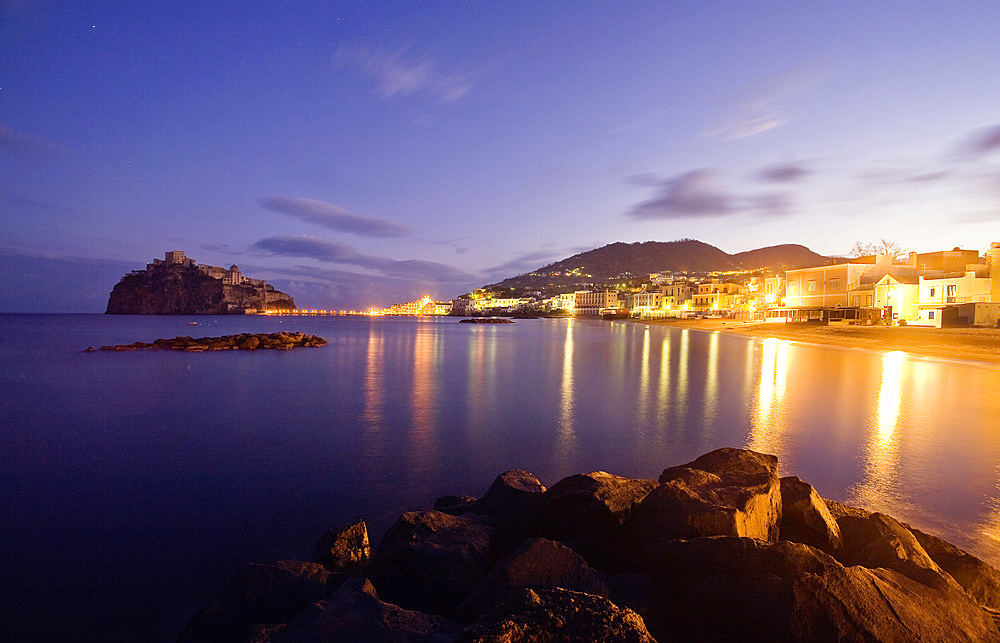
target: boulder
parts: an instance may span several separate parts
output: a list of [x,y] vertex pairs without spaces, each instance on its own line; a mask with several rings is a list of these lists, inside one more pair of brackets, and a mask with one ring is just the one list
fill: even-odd
[[497,521],[498,531],[494,540],[495,551],[499,556],[507,555],[529,538],[536,535],[543,504],[543,493],[547,490],[534,475],[524,470],[512,469],[498,476],[484,496],[462,509],[479,514],[491,516]]
[[841,502],[825,499],[825,503],[834,518],[838,520],[844,516],[851,516],[865,518],[870,516],[872,512]]
[[462,631],[463,627],[444,618],[406,609],[380,600],[372,584],[364,578],[355,578],[345,581],[327,600],[316,603],[309,607],[285,627],[271,635],[269,640],[275,643],[286,643],[304,641],[350,643],[367,643],[373,641],[391,641],[401,643],[451,643]]
[[332,571],[341,572],[350,575],[359,575],[370,560],[370,546],[366,523],[360,520],[345,526],[329,530],[321,537],[315,548],[315,561]]
[[673,539],[687,539],[718,535],[757,538],[772,542],[777,540],[781,515],[781,496],[776,457],[738,449],[718,449],[686,465],[666,469],[659,478],[660,484],[647,495],[631,514],[627,532],[633,555],[633,564],[641,564],[644,556],[660,542]]
[[842,541],[839,525],[827,507],[824,501],[810,484],[802,481],[796,476],[780,478],[780,486],[782,505],[782,515],[779,531],[780,538],[810,545],[831,554],[841,549]]
[[1000,609],[1000,571],[974,556],[939,538],[910,527],[910,530],[919,543],[938,566],[953,577],[956,582],[971,596],[981,604],[996,609]]
[[557,542],[544,539],[532,539],[525,543],[510,556],[496,564],[483,583],[456,611],[455,619],[467,624],[493,607],[518,596],[521,588],[546,589],[558,587],[605,597],[609,596],[610,591],[604,574],[592,568],[573,550]]
[[651,480],[626,478],[600,471],[570,476],[558,482],[543,494],[543,508],[539,532],[544,536],[571,546],[591,564],[608,571],[617,567],[620,558],[619,550],[626,520],[629,514],[657,484]]
[[250,336],[245,339],[238,345],[241,350],[255,350],[259,347],[261,342],[258,336]]
[[627,643],[655,643],[638,614],[626,608],[621,608],[605,598],[557,588],[546,590],[523,589],[518,597],[498,606],[472,624],[457,640],[463,643],[575,643],[583,641],[611,641]]
[[385,534],[376,554],[366,569],[366,573],[384,599],[408,609],[441,615],[448,615],[479,586],[485,577],[490,559],[490,541],[496,527],[490,519],[473,515],[454,516],[436,511],[405,512]]
[[291,620],[310,604],[326,598],[329,588],[341,579],[316,563],[297,561],[279,561],[273,565],[249,564],[233,577],[219,597],[194,617],[179,638],[180,642],[241,641],[253,640]]
[[465,495],[446,495],[435,500],[433,507],[434,510],[457,515],[464,513],[474,506],[476,498]]
[[547,489],[532,473],[518,469],[512,469],[498,476],[483,497],[476,501],[473,510],[477,513],[493,516],[502,525],[506,523],[519,522],[523,525],[536,522],[542,506],[543,494]]
[[630,608],[641,616],[649,632],[657,639],[663,641],[671,640],[669,633],[675,629],[670,621],[664,621],[664,606],[673,601],[673,593],[670,586],[652,574],[629,572],[608,576],[607,581],[611,592],[609,599],[618,606]]
[[653,567],[672,586],[677,598],[666,606],[661,621],[671,623],[667,632],[652,630],[655,636],[678,640],[787,641],[841,640],[866,641],[999,641],[1000,635],[987,613],[958,588],[934,589],[892,570],[846,567],[818,549],[788,541],[772,543],[746,538],[717,537],[662,543]]
[[860,565],[865,567],[890,569],[932,588],[947,590],[955,589],[959,587],[952,577],[941,569],[927,553],[909,529],[891,517],[880,513],[875,513],[867,518],[844,516],[838,520],[843,535],[844,547],[838,558],[844,565]]

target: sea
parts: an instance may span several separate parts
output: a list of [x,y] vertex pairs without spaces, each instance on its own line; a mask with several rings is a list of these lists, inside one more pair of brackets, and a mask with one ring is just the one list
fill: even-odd
[[[512,468],[531,470],[547,487],[573,473],[601,470],[624,476],[650,478],[718,447],[743,447],[778,455],[781,475],[799,475],[826,497],[890,514],[917,527],[940,535],[997,566],[1000,562],[1000,369],[996,365],[848,348],[837,348],[624,321],[565,319],[520,320],[512,324],[461,324],[456,318],[36,315],[0,314],[0,556],[3,639],[15,641],[174,641],[191,617],[223,589],[228,579],[246,563],[308,558],[323,531],[364,518],[375,544],[400,512],[431,507],[436,498],[448,494],[482,495],[497,475]],[[296,330],[325,337],[328,346],[281,351],[188,353],[171,351],[85,352],[85,348],[162,338]]]

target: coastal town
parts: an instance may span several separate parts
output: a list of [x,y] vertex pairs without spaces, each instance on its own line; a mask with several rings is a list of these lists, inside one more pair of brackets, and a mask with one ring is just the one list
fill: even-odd
[[1000,242],[992,242],[982,255],[978,250],[958,248],[902,255],[878,254],[830,261],[822,265],[778,271],[735,271],[697,275],[665,271],[596,288],[544,295],[542,290],[529,290],[518,296],[500,296],[486,287],[446,302],[434,301],[430,296],[386,308],[363,311],[290,310],[272,309],[267,314],[451,315],[462,316],[539,314],[614,319],[618,318],[659,319],[714,318],[775,323],[810,322],[825,324],[941,327],[996,326],[1000,320]]

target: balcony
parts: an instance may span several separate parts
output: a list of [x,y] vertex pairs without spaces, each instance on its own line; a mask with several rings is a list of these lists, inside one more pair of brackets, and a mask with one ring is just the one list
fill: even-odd
[[918,302],[919,307],[932,307],[952,304],[971,303],[986,302],[990,301],[989,295],[978,295],[974,296],[948,296],[926,297],[921,297]]

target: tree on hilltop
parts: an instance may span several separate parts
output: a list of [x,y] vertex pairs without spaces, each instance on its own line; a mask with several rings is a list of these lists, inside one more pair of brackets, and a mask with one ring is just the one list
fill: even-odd
[[859,241],[855,243],[850,253],[850,257],[858,257],[878,255],[890,255],[894,263],[910,252],[897,242],[883,239],[873,242],[865,242]]

